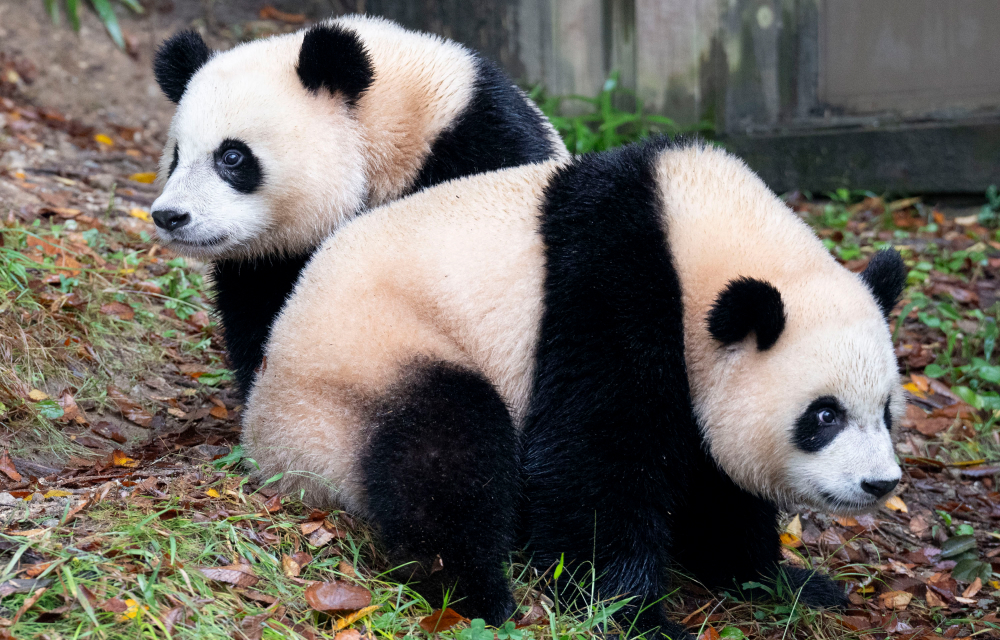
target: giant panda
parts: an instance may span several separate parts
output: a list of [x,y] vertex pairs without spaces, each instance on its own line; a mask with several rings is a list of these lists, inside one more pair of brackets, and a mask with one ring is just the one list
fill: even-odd
[[839,606],[847,599],[838,584],[821,574],[779,565],[778,510],[802,505],[841,514],[874,509],[901,479],[891,433],[904,404],[887,318],[907,273],[896,251],[878,252],[859,276],[839,266],[808,227],[739,160],[716,148],[656,140],[611,151],[458,179],[410,196],[348,223],[320,247],[278,319],[244,416],[243,447],[264,478],[282,473],[279,489],[363,515],[377,526],[394,564],[414,562],[418,590],[436,605],[451,587],[455,610],[499,625],[514,609],[503,567],[522,515],[534,564],[543,570],[560,560],[593,567],[599,597],[629,596],[634,631],[689,637],[654,604],[667,593],[667,570],[676,565],[707,585],[738,590],[747,582],[786,582],[804,605]]
[[161,161],[162,193],[151,207],[160,240],[182,254],[213,260],[214,289],[231,367],[241,392],[245,394],[260,363],[269,328],[313,251],[337,225],[362,211],[438,182],[473,173],[568,156],[565,146],[541,112],[493,63],[454,42],[407,30],[385,19],[349,15],[294,33],[242,44],[226,52],[212,53],[195,31],[183,32],[167,40],[157,52],[153,66],[160,87],[177,106]]

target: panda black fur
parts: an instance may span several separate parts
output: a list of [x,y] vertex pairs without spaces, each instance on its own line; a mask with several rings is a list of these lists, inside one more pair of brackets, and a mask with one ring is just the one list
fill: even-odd
[[633,596],[622,617],[635,619],[634,635],[654,629],[673,637],[689,637],[654,604],[667,593],[667,569],[678,566],[707,585],[738,590],[745,583],[785,580],[805,605],[838,606],[846,600],[838,585],[823,575],[787,567],[779,574],[778,508],[802,504],[839,513],[875,508],[901,477],[891,440],[892,420],[903,410],[898,371],[885,316],[902,289],[906,271],[897,253],[878,253],[860,277],[838,266],[814,234],[739,161],[719,150],[655,141],[618,150],[465,178],[428,189],[348,223],[321,247],[278,320],[245,415],[243,445],[265,478],[283,470],[281,489],[363,514],[379,528],[394,563],[416,561],[420,592],[437,605],[444,588],[457,585],[455,609],[499,625],[514,609],[503,567],[522,516],[534,565],[543,570],[564,556],[575,568],[593,561],[598,597]]
[[337,225],[360,211],[442,181],[475,173],[567,156],[552,126],[524,94],[490,61],[450,41],[408,31],[384,19],[347,16],[289,35],[243,44],[228,52],[213,54],[195,32],[182,32],[163,43],[153,66],[160,88],[179,107],[160,166],[165,189],[152,211],[162,239],[183,254],[212,258],[216,301],[224,329],[229,360],[241,391],[246,393],[260,364],[269,329],[313,250]]

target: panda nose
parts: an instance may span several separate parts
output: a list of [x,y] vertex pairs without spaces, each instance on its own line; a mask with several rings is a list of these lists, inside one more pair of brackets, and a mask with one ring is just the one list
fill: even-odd
[[190,214],[167,209],[169,210],[160,210],[152,212],[152,217],[156,226],[167,231],[172,231],[188,224],[191,218]]
[[899,479],[890,480],[862,481],[861,484],[861,488],[867,493],[877,498],[881,498],[889,493],[897,486]]

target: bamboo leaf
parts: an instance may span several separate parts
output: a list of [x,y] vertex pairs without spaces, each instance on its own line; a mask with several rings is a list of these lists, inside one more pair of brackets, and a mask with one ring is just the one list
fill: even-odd
[[109,0],[91,0],[92,5],[103,23],[111,38],[119,48],[124,49],[125,45],[122,33],[115,14]]

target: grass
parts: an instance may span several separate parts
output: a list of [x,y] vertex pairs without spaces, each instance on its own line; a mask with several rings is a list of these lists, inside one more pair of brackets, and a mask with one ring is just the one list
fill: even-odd
[[[111,38],[120,49],[126,49],[126,44],[111,0],[89,0],[90,5],[98,16]],[[68,20],[74,31],[80,31],[80,0],[65,0],[64,9]],[[48,14],[55,25],[59,24],[61,15],[60,8],[60,0],[43,0]],[[139,0],[117,0],[135,13],[143,13],[144,9]]]

